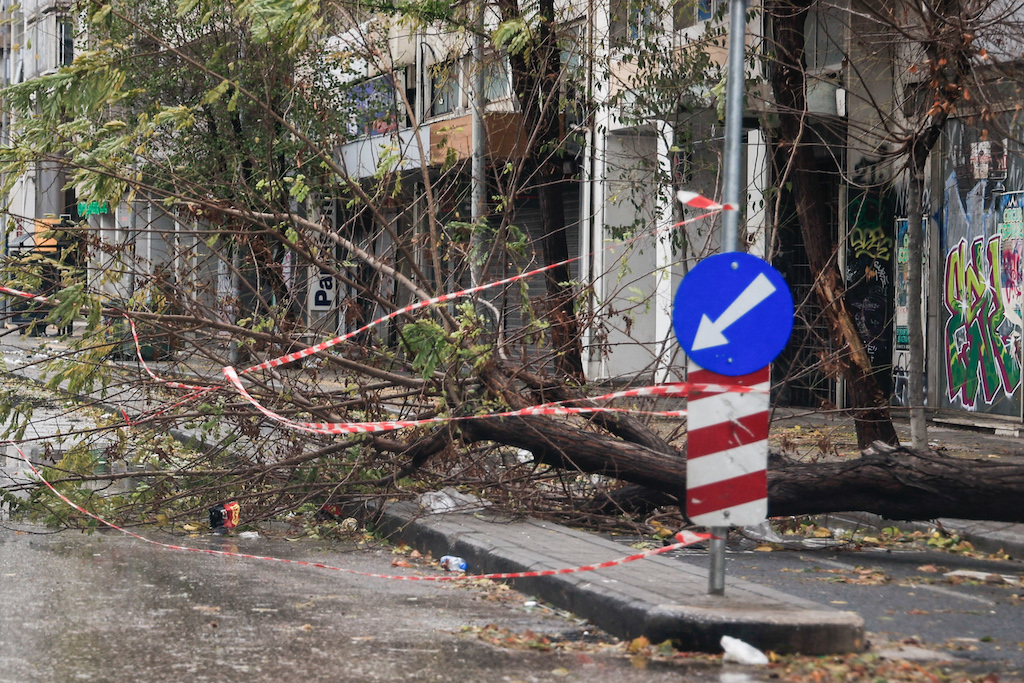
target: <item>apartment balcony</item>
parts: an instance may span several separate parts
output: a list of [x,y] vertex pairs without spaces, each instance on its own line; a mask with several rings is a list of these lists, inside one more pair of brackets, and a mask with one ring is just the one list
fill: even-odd
[[[394,172],[413,171],[421,168],[421,161],[427,154],[428,166],[438,166],[444,163],[453,150],[457,161],[468,160],[472,154],[472,115],[467,114],[430,122],[418,128],[398,128],[394,126],[372,126],[364,136],[342,145],[338,153],[339,161],[351,176],[362,178],[372,176],[383,161],[394,164]],[[497,161],[521,158],[527,148],[528,136],[522,125],[522,116],[516,112],[493,112],[485,115],[486,129],[486,147],[488,158]]]

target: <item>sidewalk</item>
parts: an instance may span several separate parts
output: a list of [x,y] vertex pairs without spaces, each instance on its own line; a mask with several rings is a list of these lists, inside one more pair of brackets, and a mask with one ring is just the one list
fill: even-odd
[[[656,644],[670,638],[680,642],[684,650],[719,652],[722,635],[739,638],[763,650],[814,655],[859,651],[865,647],[863,618],[851,612],[842,612],[732,577],[727,580],[724,596],[709,596],[707,571],[661,555],[598,571],[513,580],[514,587],[587,619],[616,636],[629,639],[643,635]],[[388,504],[378,525],[385,533],[435,557],[453,553],[466,559],[471,573],[515,572],[565,568],[617,559],[633,552],[626,547],[595,535],[536,520],[514,521],[484,514],[447,514],[425,516],[415,503]]]

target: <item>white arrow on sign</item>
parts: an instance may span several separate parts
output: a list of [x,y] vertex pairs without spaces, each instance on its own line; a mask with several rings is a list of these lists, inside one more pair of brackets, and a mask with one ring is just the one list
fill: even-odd
[[730,342],[724,335],[723,331],[733,324],[776,291],[776,287],[763,272],[757,276],[715,321],[711,321],[706,314],[703,314],[692,346],[693,351],[724,345]]

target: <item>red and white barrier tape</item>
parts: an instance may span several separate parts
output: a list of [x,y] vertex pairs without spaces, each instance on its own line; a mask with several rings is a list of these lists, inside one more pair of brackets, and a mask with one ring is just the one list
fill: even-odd
[[[237,375],[244,375],[255,371],[269,369],[300,360],[326,350],[396,317],[410,313],[420,309],[466,297],[484,290],[509,284],[579,260],[580,256],[568,259],[507,278],[413,303],[378,318],[357,329],[298,351],[283,355],[237,371]],[[140,364],[151,378],[171,388],[203,392],[213,390],[213,387],[202,387],[160,378],[151,370],[143,357],[136,328],[129,315],[123,314],[129,324]],[[680,191],[678,197],[681,202],[701,209],[720,210],[727,208],[695,193]],[[679,222],[672,227],[677,227],[711,215],[707,214]],[[24,296],[33,296],[14,290],[10,290]]]
[[[484,290],[509,284],[579,260],[582,257],[574,257],[565,260],[500,280],[480,285],[452,293],[445,294],[415,303],[381,317],[354,331],[333,338],[293,353],[287,354],[244,369],[239,374],[244,375],[257,370],[268,369],[299,360],[332,347],[358,334],[393,318],[420,309],[471,295]],[[732,205],[723,205],[694,192],[680,190],[677,194],[677,200],[684,204],[698,209],[714,212],[733,209]],[[207,390],[207,388],[160,379],[148,367],[142,357],[135,325],[131,324],[132,334],[140,359],[148,374],[156,380],[164,383],[170,387],[188,390]],[[10,294],[45,303],[54,303],[49,298],[5,287],[0,287],[0,292]],[[714,213],[708,213],[678,222],[670,227],[675,228],[708,217]],[[644,235],[639,235],[625,242],[628,243],[639,239]],[[621,243],[604,248],[621,247]],[[125,318],[131,322],[126,313]]]
[[[379,318],[353,331],[295,352],[278,357],[244,369],[237,374],[244,375],[254,371],[267,369],[293,362],[325,350],[393,318],[427,307],[465,297],[492,288],[507,285],[580,260],[581,257],[574,257],[500,280],[416,302]],[[716,203],[696,193],[681,191],[677,196],[682,203],[698,208],[715,212],[729,209],[729,206]],[[671,227],[675,228],[711,216],[713,212],[683,220]],[[639,239],[644,235],[639,235],[625,242],[625,244]],[[621,248],[622,242],[605,248]]]
[[[434,418],[415,420],[353,422],[339,423],[314,423],[293,421],[265,407],[247,392],[241,384],[238,372],[232,368],[222,368],[223,372],[229,383],[244,398],[266,416],[295,430],[322,434],[374,433],[461,420],[536,415],[559,415],[607,412],[618,412],[666,417],[682,417],[686,415],[686,410],[662,411],[642,411],[631,409],[591,407],[575,408],[564,405],[585,400],[604,401],[618,398],[684,396],[695,393],[737,390],[741,392],[753,391],[747,387],[735,387],[713,384],[700,384],[680,382],[630,389],[598,396],[548,403],[513,411],[481,415]],[[125,316],[130,326],[140,363],[151,378],[172,387],[193,390],[175,406],[219,387],[202,387],[169,381],[159,377],[151,370],[144,360],[135,326],[132,320]],[[134,423],[123,410],[126,423]],[[165,408],[152,414],[157,415],[171,408]]]
[[165,379],[158,376],[150,369],[144,358],[141,348],[136,326],[126,312],[123,316],[127,322],[131,332],[138,359],[141,365],[150,377],[154,380],[162,383],[169,387],[174,388],[201,393],[213,390],[219,387],[205,387],[187,384]]
[[[676,417],[685,415],[687,411],[637,411],[629,409],[590,407],[567,407],[563,404],[575,401],[556,402],[514,411],[484,415],[411,420],[350,423],[313,423],[292,421],[264,407],[241,386],[239,376],[255,371],[268,369],[296,361],[326,350],[390,319],[430,306],[465,297],[490,288],[506,285],[576,261],[581,257],[575,257],[507,278],[414,303],[379,318],[355,330],[292,353],[283,355],[238,371],[233,368],[221,369],[231,386],[265,415],[294,429],[310,432],[329,434],[377,432],[458,420],[535,415],[579,414],[605,412],[624,412]],[[174,405],[146,415],[159,414],[203,394],[221,388],[217,386],[198,386],[161,378],[153,372],[144,359],[136,327],[126,312],[123,317],[128,321],[140,364],[151,378],[171,388],[193,392]],[[689,385],[684,389],[685,382],[641,388],[584,400],[600,401],[618,397],[653,396],[681,396],[700,390],[699,385]],[[679,191],[676,198],[683,204],[702,210],[712,211],[731,210],[733,206],[720,204],[693,192]],[[48,298],[0,286],[0,291],[29,299],[50,303]],[[706,385],[705,391],[742,390],[746,388]],[[673,228],[713,215],[709,213],[680,221]],[[126,411],[122,410],[126,423],[133,424]],[[643,237],[638,235],[626,243]]]
[[191,552],[227,557],[266,561],[329,570],[363,577],[403,581],[446,582],[482,579],[503,580],[508,579],[531,578],[599,570],[621,565],[679,549],[712,538],[711,534],[680,531],[675,535],[676,543],[659,548],[595,564],[551,570],[464,575],[440,575],[422,576],[394,575],[365,572],[320,563],[220,550],[208,549],[164,543],[150,539],[112,523],[74,503],[52,485],[32,463],[16,443],[8,442],[14,445],[22,459],[45,486],[69,506],[108,527],[143,542],[168,550]]
[[4,293],[14,295],[23,298],[44,303],[53,303],[49,298],[14,289],[6,287],[0,286],[0,293]]
[[[679,190],[676,195],[677,200],[683,204],[691,207],[703,210],[720,211],[728,211],[735,210],[735,207],[729,204],[719,204],[695,192],[683,190]],[[682,224],[681,222],[674,227]]]
[[[304,432],[333,435],[338,434],[373,433],[462,420],[535,415],[560,415],[611,412],[652,415],[666,417],[682,417],[686,415],[686,410],[662,411],[646,411],[618,408],[584,407],[569,407],[565,405],[585,400],[594,401],[605,401],[619,398],[685,396],[696,393],[714,393],[726,391],[750,392],[755,390],[748,387],[698,383],[675,382],[620,391],[596,397],[588,397],[548,403],[517,410],[482,415],[432,418],[416,420],[378,421],[334,423],[314,423],[293,421],[265,407],[246,391],[240,381],[239,372],[229,366],[222,369],[227,381],[244,398],[266,416],[290,428]],[[217,387],[201,387],[164,380],[153,373],[144,360],[135,326],[131,319],[125,316],[130,326],[140,362],[148,374],[155,380],[177,388],[192,389],[194,392],[174,405],[178,405]],[[132,423],[127,414],[123,412],[127,423]],[[166,412],[167,408],[155,413]]]
[[[317,423],[293,421],[265,407],[246,391],[233,367],[225,367],[223,371],[226,378],[239,394],[266,416],[294,430],[327,435],[384,432],[420,426],[476,419],[511,417],[519,417],[533,415],[562,415],[607,412],[635,412],[627,409],[592,407],[570,407],[548,404],[510,411],[480,415],[440,417],[412,420],[377,421],[351,423]],[[671,411],[677,416],[685,415],[685,411]]]
[[486,419],[540,415],[568,415],[602,413],[625,413],[677,417],[682,417],[687,414],[687,410],[659,411],[645,411],[623,408],[593,407],[575,407],[564,405],[582,400],[599,401],[625,397],[651,397],[686,396],[692,394],[737,391],[743,393],[761,391],[750,387],[745,387],[681,382],[640,388],[616,392],[593,398],[571,399],[565,401],[548,403],[515,410],[477,415],[428,418],[424,419],[334,423],[317,423],[293,421],[267,408],[247,392],[234,368],[226,366],[223,370],[226,379],[240,395],[266,416],[290,428],[304,432],[333,435],[337,434],[370,433],[399,430],[412,427],[476,419]]

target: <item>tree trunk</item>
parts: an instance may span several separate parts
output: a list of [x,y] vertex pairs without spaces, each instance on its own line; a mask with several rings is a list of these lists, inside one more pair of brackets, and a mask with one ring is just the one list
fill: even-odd
[[[774,458],[768,473],[769,516],[785,516],[852,511],[871,512],[894,520],[927,520],[943,517],[1008,522],[1024,522],[1024,507],[1018,503],[1024,495],[1024,465],[952,457],[929,451],[917,451],[876,442],[858,459],[832,463],[802,464]],[[686,484],[686,462],[680,457],[661,453],[605,435],[578,430],[571,425],[539,417],[471,421],[465,425],[466,438],[501,442],[531,451],[537,461],[555,467],[606,475],[667,494],[678,500],[684,499]]]
[[927,157],[926,153],[923,159],[911,158],[908,171],[909,179],[907,216],[908,252],[908,319],[909,359],[907,364],[908,380],[908,398],[911,438],[911,446],[919,451],[928,447],[927,422],[925,412],[926,395],[925,380],[926,367],[924,338],[925,334],[922,313],[923,268],[922,264],[924,233],[922,226],[923,215],[922,200],[924,193],[924,168]]
[[814,279],[814,287],[830,326],[837,350],[834,359],[846,379],[854,416],[859,446],[863,448],[875,441],[899,443],[889,412],[888,397],[877,382],[874,369],[844,298],[844,283],[835,257],[836,248],[830,232],[826,205],[806,133],[808,115],[806,109],[804,59],[804,24],[810,0],[775,0],[766,7],[775,24],[777,62],[772,77],[772,86],[778,108],[780,145],[789,149],[792,156],[788,175],[784,180],[791,186],[806,252]]
[[1024,491],[1024,465],[950,457],[931,451],[891,446],[878,442],[865,450],[859,459],[833,463],[789,464],[769,472],[769,514],[773,516],[828,513],[852,510],[871,512],[894,520],[929,520],[941,517],[1008,522],[1024,522],[1024,506],[1018,504]]

